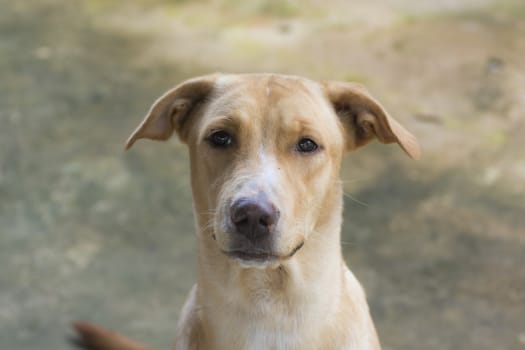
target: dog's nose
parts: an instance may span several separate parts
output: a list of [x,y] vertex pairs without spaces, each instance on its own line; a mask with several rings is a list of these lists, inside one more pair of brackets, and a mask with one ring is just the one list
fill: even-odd
[[252,242],[260,238],[270,235],[274,232],[280,213],[271,202],[263,199],[242,198],[233,203],[231,210],[231,219],[237,232],[247,238]]

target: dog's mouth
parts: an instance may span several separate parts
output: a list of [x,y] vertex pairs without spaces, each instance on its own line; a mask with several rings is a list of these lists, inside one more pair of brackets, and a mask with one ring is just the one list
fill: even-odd
[[290,253],[283,255],[275,254],[271,252],[267,252],[251,248],[247,249],[239,250],[222,251],[224,254],[233,259],[239,260],[242,262],[265,263],[269,263],[287,260],[294,256],[304,245],[304,240],[292,249]]

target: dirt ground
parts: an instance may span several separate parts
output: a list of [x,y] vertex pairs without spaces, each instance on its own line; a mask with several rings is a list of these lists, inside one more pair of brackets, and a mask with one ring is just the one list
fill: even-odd
[[75,319],[91,320],[130,335],[160,349],[170,348],[179,308],[194,279],[194,239],[187,153],[175,139],[164,145],[146,141],[124,154],[122,144],[158,95],[184,78],[215,71],[236,72],[272,71],[303,75],[316,79],[354,80],[364,83],[397,119],[420,138],[423,160],[411,162],[397,147],[374,144],[347,157],[342,174],[347,195],[342,243],[348,263],[366,288],[384,350],[516,350],[525,348],[525,3],[521,0],[393,1],[294,0],[102,1],[77,2],[62,0],[0,1],[0,349],[67,349],[68,323]]

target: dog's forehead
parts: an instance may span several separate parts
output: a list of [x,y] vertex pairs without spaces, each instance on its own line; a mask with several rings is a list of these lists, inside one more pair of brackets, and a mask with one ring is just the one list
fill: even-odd
[[301,88],[308,87],[312,88],[318,86],[318,83],[303,77],[289,75],[269,73],[254,73],[252,74],[231,74],[219,76],[216,80],[216,87],[221,88],[221,87],[226,88],[230,87],[243,86],[245,87],[250,86],[254,88],[265,86],[269,86],[276,85],[289,88]]
[[331,115],[331,110],[320,85],[316,82],[300,77],[275,74],[247,74],[243,75],[227,75],[219,77],[216,82],[214,98],[212,99],[211,108],[214,115],[225,115],[230,113],[243,112],[249,115],[252,120],[258,116],[263,118],[268,117],[271,111],[276,112],[282,117],[292,117],[311,114],[318,115]]

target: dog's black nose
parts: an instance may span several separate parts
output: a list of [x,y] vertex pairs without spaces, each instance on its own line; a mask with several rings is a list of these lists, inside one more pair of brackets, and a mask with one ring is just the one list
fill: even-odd
[[274,232],[280,214],[273,204],[267,200],[263,199],[242,198],[233,203],[231,210],[231,218],[236,230],[240,235],[244,236],[253,242],[263,237],[270,235]]

